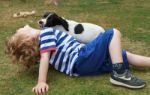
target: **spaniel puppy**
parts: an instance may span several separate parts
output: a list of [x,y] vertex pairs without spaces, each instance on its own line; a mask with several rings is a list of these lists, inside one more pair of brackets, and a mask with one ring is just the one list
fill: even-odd
[[52,12],[49,12],[45,13],[41,19],[40,21],[39,19],[39,24],[41,28],[46,27],[51,27],[55,29],[57,29],[61,31],[67,32],[68,33],[74,37],[80,42],[85,43],[89,42],[94,39],[97,35],[103,32],[105,32],[105,30],[101,27],[97,25],[90,23],[81,23],[71,20],[66,19],[59,16],[56,13]]

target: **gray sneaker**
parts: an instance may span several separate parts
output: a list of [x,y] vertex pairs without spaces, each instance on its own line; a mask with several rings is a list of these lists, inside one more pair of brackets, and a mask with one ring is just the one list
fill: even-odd
[[138,89],[139,88],[143,88],[145,86],[145,82],[142,80],[138,78],[133,76],[129,70],[125,70],[125,73],[121,74],[117,74],[117,72],[113,71],[111,75],[110,82],[115,85],[123,86],[129,88]]

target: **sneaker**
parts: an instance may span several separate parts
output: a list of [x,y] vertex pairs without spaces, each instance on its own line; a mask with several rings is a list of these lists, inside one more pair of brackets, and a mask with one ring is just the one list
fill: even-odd
[[133,76],[129,70],[124,70],[126,71],[122,74],[117,74],[117,72],[113,71],[111,75],[110,82],[115,85],[123,86],[129,88],[138,89],[139,88],[143,88],[145,86],[145,82],[142,80],[138,78]]

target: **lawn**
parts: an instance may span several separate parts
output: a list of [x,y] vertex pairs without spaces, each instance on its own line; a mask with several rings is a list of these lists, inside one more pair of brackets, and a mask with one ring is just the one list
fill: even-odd
[[[21,65],[15,65],[10,63],[12,63],[9,58],[5,55],[4,51],[4,47],[5,39],[10,36],[14,33],[16,29],[26,24],[29,24],[34,27],[39,28],[37,22],[43,14],[44,12],[49,11],[54,11],[66,18],[75,20],[81,22],[89,22],[97,24],[105,28],[115,27],[122,31],[123,37],[122,43],[124,48],[134,53],[141,54],[146,56],[150,56],[150,1],[148,0],[60,0],[59,5],[55,6],[47,3],[50,0],[0,0],[0,49],[0,95],[35,95],[31,91],[32,87],[36,84],[38,75],[38,66],[31,67],[30,69],[26,68]],[[69,77],[50,68],[48,75],[48,83],[50,88],[48,93],[45,95],[150,95],[150,69],[139,69],[133,68],[132,72],[146,81],[147,85],[144,89],[137,90],[133,90],[125,88],[115,86],[110,84],[109,80],[110,74],[100,75],[102,76],[84,77],[78,77],[80,78],[73,77]],[[35,9],[36,13],[35,16],[32,16],[24,18],[13,18],[12,15],[17,12],[24,11],[31,11]]]

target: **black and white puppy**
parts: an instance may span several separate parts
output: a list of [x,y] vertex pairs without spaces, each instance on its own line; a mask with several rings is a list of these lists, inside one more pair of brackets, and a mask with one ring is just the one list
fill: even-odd
[[100,33],[106,31],[103,28],[97,25],[90,23],[79,23],[75,21],[71,20],[68,20],[57,15],[56,13],[52,12],[48,12],[44,14],[41,20],[39,20],[39,23],[40,27],[51,27],[55,29],[57,29],[61,31],[67,32],[68,33],[74,37],[79,41],[83,43],[85,43],[89,42],[93,39]]

